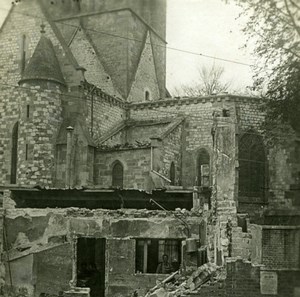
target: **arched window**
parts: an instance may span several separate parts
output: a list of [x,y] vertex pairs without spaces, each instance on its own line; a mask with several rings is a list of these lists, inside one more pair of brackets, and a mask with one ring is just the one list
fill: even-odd
[[123,186],[123,174],[124,170],[123,169],[123,164],[122,166],[121,162],[117,161],[113,166],[112,173],[112,186],[118,188],[122,188]]
[[149,91],[145,91],[145,101],[150,101],[150,92]]
[[253,132],[249,132],[242,136],[239,142],[239,195],[247,197],[264,197],[265,179],[265,168],[266,162],[265,151],[262,139],[262,137],[258,135]]
[[13,128],[12,133],[12,137],[11,156],[11,168],[10,183],[12,184],[16,184],[17,172],[17,168],[18,150],[18,136],[19,124],[20,123],[16,122]]
[[173,161],[170,166],[170,175],[171,185],[175,185],[175,174],[176,176],[175,171],[175,165]]
[[206,149],[200,149],[199,153],[198,151],[197,164],[197,180],[196,184],[197,186],[208,187],[210,186],[210,158],[209,154]]

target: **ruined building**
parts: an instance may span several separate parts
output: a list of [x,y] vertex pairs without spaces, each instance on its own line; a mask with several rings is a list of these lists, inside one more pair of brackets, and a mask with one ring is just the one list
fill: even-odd
[[192,271],[206,262],[215,263],[223,269],[225,276],[216,286],[202,287],[197,296],[299,296],[300,263],[299,236],[300,141],[296,132],[292,132],[288,142],[267,146],[260,127],[264,117],[259,98],[235,96],[227,94],[192,98],[170,98],[165,86],[166,68],[166,0],[84,0],[80,1],[46,0],[23,0],[12,7],[0,31],[0,233],[0,296],[88,296],[87,288],[91,288],[90,296],[142,296],[167,275],[155,273],[163,255],[167,255],[173,271],[180,269],[183,274]]

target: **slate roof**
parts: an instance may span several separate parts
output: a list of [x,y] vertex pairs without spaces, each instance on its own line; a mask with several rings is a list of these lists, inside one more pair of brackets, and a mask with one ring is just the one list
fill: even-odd
[[58,60],[56,56],[54,48],[51,40],[42,35],[29,62],[24,71],[21,79],[18,83],[24,82],[30,80],[44,80],[57,82],[65,85],[65,81],[62,74]]
[[[150,143],[151,138],[157,138],[164,139],[185,120],[183,117],[178,117],[174,119],[169,118],[158,120],[143,120],[139,121],[133,120],[123,122],[111,130],[107,133],[100,139],[98,144],[102,149],[106,147],[107,143],[106,142],[111,138],[116,135],[126,133],[127,137],[125,148],[133,144],[137,147],[146,146]],[[122,148],[122,144],[118,143],[114,148]]]

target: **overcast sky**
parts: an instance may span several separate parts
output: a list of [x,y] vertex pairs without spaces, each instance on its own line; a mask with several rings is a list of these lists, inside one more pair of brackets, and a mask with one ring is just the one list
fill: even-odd
[[[221,0],[167,0],[168,11],[167,12],[167,35],[168,47],[176,48],[184,50],[203,54],[215,57],[238,61],[251,64],[251,57],[249,52],[239,49],[245,44],[245,38],[241,31],[241,20],[236,20],[240,11],[239,7],[232,4],[227,5]],[[197,69],[203,65],[212,65],[212,63],[223,66],[225,69],[224,79],[232,81],[233,88],[243,88],[252,83],[252,75],[250,67],[226,62],[222,62],[216,59],[211,59],[172,50],[167,50],[167,86],[171,93],[174,87],[189,83],[197,80]],[[0,0],[0,24],[3,20],[13,0]]]

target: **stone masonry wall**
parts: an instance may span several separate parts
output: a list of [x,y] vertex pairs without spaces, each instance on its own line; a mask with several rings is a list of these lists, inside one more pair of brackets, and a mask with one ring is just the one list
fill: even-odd
[[290,135],[288,139],[285,144],[281,144],[277,147],[270,149],[269,162],[269,179],[270,197],[269,195],[270,208],[277,209],[299,209],[299,201],[298,192],[300,181],[299,182],[300,170],[300,164],[299,143],[293,141],[293,136]]
[[[21,53],[22,35],[26,36],[25,46],[26,56],[26,65],[32,55],[41,35],[41,30],[40,26],[43,21],[46,26],[45,29],[45,36],[51,40],[54,46],[66,82],[71,84],[75,82],[79,83],[78,77],[76,73],[75,68],[69,55],[66,55],[62,45],[49,24],[46,20],[36,0],[32,0],[30,1],[23,1],[14,6],[11,12],[8,16],[0,31],[0,37],[1,41],[0,50],[0,73],[1,83],[17,86],[18,81],[21,79]],[[11,104],[15,104],[17,103],[12,101]],[[35,15],[31,15],[33,11]]]
[[[286,208],[293,209],[297,208],[297,199],[293,188],[298,187],[299,181],[300,164],[299,155],[297,152],[297,140],[295,143],[295,133],[288,127],[286,127],[287,139],[283,141],[285,135],[281,135],[282,131],[278,131],[275,141],[275,145],[268,146],[266,142],[265,147],[267,167],[266,173],[268,182],[265,186],[269,188],[268,207],[277,209]],[[258,99],[253,98],[252,100],[243,100],[238,103],[236,107],[238,123],[239,123],[239,136],[248,131],[259,134],[263,133],[261,124],[263,123],[264,115],[262,108],[263,101]],[[251,208],[251,211],[247,205],[240,205],[240,211],[245,212],[249,211],[253,213],[258,213],[262,205],[257,205],[256,209]],[[252,202],[250,198],[248,202]]]
[[[115,87],[111,79],[105,70],[103,66],[97,57],[95,49],[89,41],[83,29],[78,30],[70,46],[71,50],[79,64],[86,69],[85,73],[85,77],[88,82],[96,86],[112,96],[115,96],[121,98],[121,96]],[[62,21],[62,24],[56,23],[62,32],[72,29],[74,34],[74,20]],[[70,33],[71,37],[65,33],[65,39],[67,40],[73,38]],[[75,22],[79,25],[78,23],[79,21],[75,19]],[[64,24],[70,24],[68,25]]]
[[236,110],[237,118],[239,125],[239,134],[241,134],[248,131],[253,129],[254,131],[259,132],[257,133],[262,132],[261,128],[261,123],[263,122],[264,118],[264,114],[260,108],[263,103],[263,101],[258,98],[246,98],[238,101],[236,105]]
[[130,149],[126,150],[106,151],[98,151],[96,152],[94,169],[95,167],[95,185],[106,188],[111,187],[112,183],[112,170],[113,166],[116,161],[120,161],[122,164],[124,169],[124,173],[123,188],[127,189],[131,188],[138,189],[146,189],[149,177],[150,167],[150,148],[146,148],[144,149]]
[[[149,0],[141,2],[134,0],[109,0],[100,2],[92,0],[88,0],[81,3],[80,8],[80,12],[83,14],[98,12],[107,12],[119,9],[124,9],[128,8],[132,10],[140,17],[148,23],[163,38],[165,38],[166,24],[166,0]],[[51,5],[48,1],[44,1],[51,15],[56,19],[62,17],[71,16],[78,13],[78,6],[71,2],[63,2],[54,0],[55,5]]]
[[[51,83],[32,88],[28,85],[18,87],[18,82],[21,78],[22,37],[26,36],[24,50],[26,51],[25,66],[32,55],[39,40],[42,20],[45,25],[45,36],[50,39],[54,46],[66,82],[72,84],[79,84],[80,78],[74,67],[74,62],[65,50],[41,11],[36,0],[23,1],[14,6],[1,29],[0,34],[1,43],[0,48],[0,108],[1,118],[0,131],[2,144],[0,150],[1,177],[0,182],[4,184],[10,182],[10,170],[12,129],[15,123],[19,121],[19,131],[18,156],[19,162],[18,171],[19,185],[33,185],[38,184],[47,185],[51,184],[51,179],[54,155],[53,150],[54,138],[60,119],[60,95],[62,90]],[[30,117],[26,118],[27,106],[28,104]],[[26,146],[27,144],[27,160],[25,160]],[[30,14],[34,11],[34,16]]]
[[137,120],[148,119],[159,119],[174,116],[185,116],[186,118],[184,126],[183,139],[185,140],[182,145],[182,162],[183,166],[182,171],[182,186],[193,186],[196,178],[196,161],[198,152],[200,148],[206,148],[210,155],[212,154],[212,138],[211,134],[212,122],[212,116],[214,112],[221,114],[223,109],[230,109],[232,114],[234,114],[234,104],[229,99],[216,97],[208,98],[197,98],[164,100],[156,103],[132,104],[130,110],[130,118]]
[[[88,90],[85,90],[86,110],[87,108],[86,124],[88,129],[94,140],[96,145],[99,143],[100,138],[111,130],[111,129],[120,124],[126,119],[126,113],[124,105],[121,101],[110,96],[100,91],[95,93],[92,96],[90,87]],[[91,109],[93,104],[93,110]]]
[[[184,166],[182,170],[183,180],[183,186],[192,186],[194,182],[196,174],[196,166],[195,162],[198,149],[202,147],[207,149],[210,154],[212,153],[212,138],[211,134],[212,122],[212,113],[221,115],[225,109],[230,119],[237,122],[237,139],[236,148],[238,151],[238,139],[246,132],[251,130],[254,133],[260,133],[264,116],[263,112],[260,108],[262,101],[257,98],[245,98],[233,96],[211,96],[213,97],[193,98],[185,98],[159,101],[154,103],[146,103],[132,104],[130,108],[130,117],[138,120],[143,118],[156,119],[169,116],[186,115],[184,137],[186,140],[183,146],[183,154],[182,158]],[[297,208],[297,198],[293,189],[298,187],[300,162],[298,157],[299,145],[297,142],[293,141],[285,146],[279,145],[271,149],[266,147],[267,166],[266,170],[267,186],[270,190],[268,197],[268,204],[267,208],[279,209],[283,207],[288,209]],[[255,220],[257,220],[262,210],[262,204],[250,205],[242,203],[239,206],[239,212],[250,213]],[[236,173],[236,193],[238,193],[238,170]],[[250,197],[248,203],[252,203]]]
[[170,179],[170,171],[171,163],[174,162],[175,168],[175,185],[181,185],[182,177],[181,173],[182,167],[182,154],[181,156],[182,148],[182,129],[183,129],[182,125],[180,125],[175,129],[163,139],[162,151],[163,165],[162,171],[164,175]]
[[[127,39],[128,34],[133,16],[131,12],[127,10],[120,10],[109,13],[94,15],[83,18],[83,28],[93,28],[93,30],[86,30],[86,34],[92,42],[97,52],[97,57],[101,62],[105,70],[113,81],[114,85],[125,101],[127,99],[130,88],[139,60],[139,56],[143,46],[143,42],[133,41],[134,45],[135,46],[128,48],[132,41]],[[133,38],[139,40],[143,40],[144,34],[146,28],[143,24],[139,22],[139,28],[132,32]],[[105,32],[108,34],[99,34],[98,32]],[[121,38],[115,37],[117,36],[121,36]]]
[[[2,153],[0,156],[0,161],[2,172],[0,180],[2,184],[10,183],[10,176],[12,136],[12,130],[15,123],[19,121],[18,142],[18,157],[17,184],[22,185],[51,185],[52,181],[54,166],[54,146],[56,134],[59,126],[62,120],[61,115],[62,110],[60,96],[61,90],[56,84],[50,83],[43,85],[37,86],[23,85],[21,89],[16,89],[14,92],[9,88],[2,92],[1,108],[5,116],[1,117],[1,143]],[[29,106],[29,116],[27,116],[27,106]],[[10,105],[13,100],[16,103]]]

